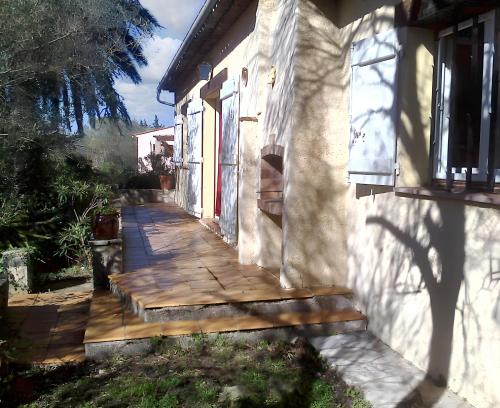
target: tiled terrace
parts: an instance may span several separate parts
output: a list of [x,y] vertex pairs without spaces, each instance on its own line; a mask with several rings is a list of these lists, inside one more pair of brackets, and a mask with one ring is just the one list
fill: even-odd
[[72,293],[53,293],[14,295],[10,297],[5,327],[9,330],[6,334],[10,345],[15,346],[12,355],[15,362],[22,363],[46,364],[50,365],[55,364],[80,362],[85,359],[83,341],[88,315],[91,292],[74,292]]
[[312,297],[316,295],[339,294],[350,294],[348,289],[339,287],[296,289],[283,290],[279,283],[279,271],[261,268],[255,265],[243,265],[238,262],[237,252],[209,230],[201,225],[196,218],[190,216],[180,208],[173,205],[161,204],[126,208],[123,213],[123,230],[125,242],[125,274],[111,276],[112,282],[146,308],[152,308],[201,304],[215,304],[233,302],[261,301]]
[[[350,295],[350,290],[340,287],[326,287],[291,289],[285,290],[280,287],[278,272],[253,265],[239,265],[237,251],[179,207],[169,204],[149,204],[144,206],[127,207],[122,210],[122,220],[124,243],[124,273],[110,276],[112,290],[122,298],[122,303],[117,297],[104,293],[94,295],[84,343],[91,343],[138,339],[156,336],[184,335],[188,334],[263,329],[310,324],[357,321],[364,321],[364,316],[351,308],[336,311],[316,309],[296,313],[285,310],[275,314],[247,313],[205,318],[170,318],[160,321],[143,321],[138,310],[162,310],[166,308],[201,307],[224,305],[247,305],[251,302],[279,302],[283,300],[305,300],[319,296]],[[135,313],[124,305],[134,306]]]

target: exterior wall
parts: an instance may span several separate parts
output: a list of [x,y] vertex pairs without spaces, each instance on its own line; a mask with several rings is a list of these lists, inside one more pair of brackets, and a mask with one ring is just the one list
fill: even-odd
[[146,171],[151,170],[151,166],[147,162],[145,159],[147,155],[149,155],[152,151],[152,144],[154,144],[155,140],[153,136],[148,134],[136,137],[137,141],[137,157],[138,167],[139,171]]
[[[369,316],[369,329],[393,348],[426,372],[440,384],[448,377],[448,386],[476,406],[492,408],[500,405],[500,396],[495,375],[500,361],[500,286],[498,282],[500,235],[499,213],[496,209],[443,200],[427,200],[396,195],[390,188],[346,184],[345,180],[349,134],[350,46],[352,42],[394,27],[394,8],[385,2],[345,0],[331,7],[319,1],[301,3],[301,28],[310,25],[309,32],[317,31],[316,38],[325,39],[326,43],[318,43],[299,64],[305,67],[297,77],[298,88],[312,91],[297,97],[304,104],[301,124],[307,123],[311,134],[326,136],[315,139],[316,151],[307,152],[304,145],[295,142],[297,152],[294,166],[304,180],[305,197],[316,196],[321,204],[309,218],[297,208],[296,218],[312,226],[298,228],[289,235],[291,243],[298,242],[291,252],[297,254],[291,270],[306,274],[306,264],[315,272],[320,261],[305,257],[299,262],[301,251],[307,236],[317,236],[311,245],[310,254],[321,253],[322,242],[336,249],[338,258],[324,262],[330,265],[334,282],[344,282],[354,290],[361,310]],[[432,33],[417,29],[402,30],[404,54],[400,64],[397,159],[401,169],[396,181],[397,186],[422,186],[429,182],[429,143],[431,131],[433,56],[435,49]],[[324,176],[308,179],[306,161],[319,160],[316,172]],[[322,214],[328,227],[318,232],[317,220]],[[322,52],[329,56],[330,65],[313,58]],[[319,70],[307,72],[308,67],[325,67],[325,73]],[[305,282],[319,279],[314,276],[302,278]],[[329,107],[321,109],[321,101]],[[323,84],[315,89],[315,82]],[[298,190],[293,200],[299,198]],[[303,85],[309,79],[310,85]]]
[[[213,65],[213,77],[227,67],[229,78],[239,76],[243,67],[248,68],[249,78],[247,85],[240,84],[239,178],[238,183],[238,242],[239,260],[243,263],[256,263],[262,266],[273,267],[281,265],[281,222],[277,222],[261,212],[257,207],[257,192],[259,188],[260,166],[260,150],[268,140],[269,131],[265,125],[266,108],[279,101],[269,102],[266,98],[269,92],[267,81],[274,54],[280,51],[279,39],[269,40],[283,31],[283,25],[280,30],[275,25],[279,11],[279,0],[261,0],[252,4],[234,24],[232,28],[205,59]],[[205,100],[203,146],[203,218],[214,218],[215,182],[215,152],[217,132],[215,116],[217,113],[215,99]],[[179,85],[177,93],[177,113],[190,99],[199,97],[199,90],[207,81],[198,81],[195,73],[190,73],[185,82]],[[186,204],[187,174],[187,166],[179,167],[177,189],[177,203],[182,206]],[[290,62],[289,54],[286,58],[281,58],[279,62],[285,66]],[[184,142],[186,142],[187,130],[184,126]],[[285,9],[282,3],[281,12]],[[274,44],[272,49],[268,44]],[[290,47],[287,52],[293,52]]]
[[155,136],[162,136],[173,135],[174,131],[173,127],[155,130],[135,135],[137,142],[137,157],[138,167],[139,171],[146,171],[151,170],[151,167],[144,158],[152,152],[152,146],[155,145],[155,153],[160,154],[162,150],[161,145],[155,138]]

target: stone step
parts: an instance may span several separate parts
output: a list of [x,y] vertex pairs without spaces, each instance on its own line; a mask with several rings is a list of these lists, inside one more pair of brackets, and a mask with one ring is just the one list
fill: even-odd
[[110,279],[110,289],[121,301],[128,308],[145,322],[165,322],[175,320],[196,320],[219,317],[256,316],[265,314],[296,313],[303,312],[338,311],[352,309],[351,294],[349,289],[338,287],[327,287],[307,289],[288,289],[273,288],[266,290],[195,292],[182,294],[174,292],[153,292],[146,294],[142,291],[136,292],[121,285],[118,279]]
[[292,312],[239,316],[217,317],[195,320],[175,320],[167,322],[144,322],[123,306],[118,299],[108,293],[101,294],[95,293],[92,302],[84,342],[87,357],[93,358],[100,353],[111,353],[133,341],[148,339],[155,337],[170,337],[189,336],[200,333],[206,334],[215,333],[251,334],[255,338],[276,338],[289,339],[291,335],[317,334],[329,335],[336,333],[366,330],[366,317],[359,312],[352,309],[336,310],[338,311],[323,310],[303,312]]

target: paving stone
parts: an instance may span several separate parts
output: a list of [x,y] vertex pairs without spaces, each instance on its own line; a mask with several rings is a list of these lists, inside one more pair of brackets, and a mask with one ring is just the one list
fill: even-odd
[[[425,380],[425,373],[413,365],[369,332],[360,332],[340,334],[332,336],[317,336],[308,338],[312,344],[341,375],[348,384],[356,387],[363,391],[365,398],[371,402],[374,408],[428,407],[439,408],[473,408],[470,404],[460,398],[448,389],[437,387]],[[415,388],[419,394],[416,398],[421,403],[398,405],[409,395],[416,395]]]

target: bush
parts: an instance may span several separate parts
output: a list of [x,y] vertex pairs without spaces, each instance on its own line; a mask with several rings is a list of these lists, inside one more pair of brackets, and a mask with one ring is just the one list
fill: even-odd
[[161,189],[159,177],[156,173],[148,172],[150,173],[137,174],[129,178],[128,182],[126,184],[127,189]]
[[0,177],[0,251],[14,247],[31,247],[35,249],[37,256],[34,260],[34,264],[36,273],[54,272],[59,269],[74,265],[89,266],[89,251],[86,243],[90,237],[91,210],[109,200],[112,193],[111,189],[100,182],[101,176],[93,171],[90,161],[77,153],[67,137],[42,135],[38,137],[23,139],[22,146],[7,140],[0,147],[0,169],[11,169]]

